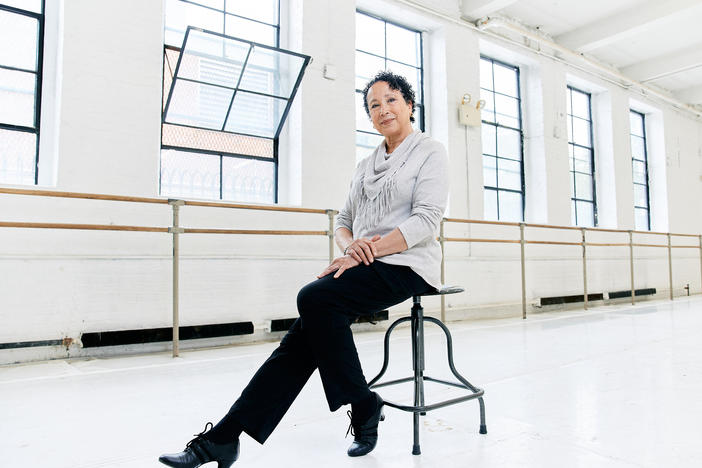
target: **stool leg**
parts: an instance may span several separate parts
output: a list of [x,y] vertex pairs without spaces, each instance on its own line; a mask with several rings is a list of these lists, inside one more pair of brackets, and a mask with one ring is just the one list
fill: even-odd
[[478,398],[480,410],[480,426],[479,433],[483,434],[487,433],[485,418],[485,408],[484,401],[482,396],[483,390],[480,389],[474,386],[457,371],[454,364],[453,355],[453,350],[452,337],[450,332],[443,322],[432,317],[428,317],[423,319],[435,324],[443,330],[445,334],[447,342],[447,349],[448,363],[451,371],[456,378],[474,393],[481,393],[481,396]]
[[410,321],[412,319],[409,317],[403,317],[396,320],[388,329],[385,334],[384,341],[384,359],[382,367],[380,371],[369,383],[369,388],[371,387],[383,376],[387,369],[389,362],[390,335],[397,325],[404,322]]
[[[424,380],[423,376],[424,366],[424,350],[423,317],[423,309],[417,297],[412,308],[411,322],[412,328],[412,345],[413,359],[414,381],[414,406],[424,406],[424,388],[423,384]],[[412,454],[417,455],[421,454],[421,450],[419,442],[419,421],[420,413],[416,411],[413,414],[413,423],[414,437]]]

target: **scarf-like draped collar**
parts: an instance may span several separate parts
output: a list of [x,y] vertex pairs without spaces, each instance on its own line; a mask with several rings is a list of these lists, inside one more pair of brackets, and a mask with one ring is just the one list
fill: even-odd
[[358,189],[354,196],[359,200],[357,218],[360,223],[359,229],[363,230],[377,226],[390,210],[396,189],[396,175],[406,162],[412,150],[423,140],[428,137],[418,130],[407,136],[391,154],[387,154],[384,139],[370,156],[358,185]]

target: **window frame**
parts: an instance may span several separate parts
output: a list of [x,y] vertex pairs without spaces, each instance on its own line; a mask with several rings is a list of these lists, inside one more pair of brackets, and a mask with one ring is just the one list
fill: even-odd
[[[519,191],[514,189],[500,188],[498,176],[499,171],[496,165],[496,178],[497,186],[487,186],[483,180],[483,188],[484,192],[488,190],[496,192],[497,202],[496,208],[497,212],[497,221],[500,221],[500,209],[499,196],[501,192],[519,193],[521,197],[521,222],[525,221],[526,192],[525,187],[524,156],[524,141],[523,118],[521,88],[521,71],[518,65],[514,65],[486,55],[481,54],[479,59],[481,64],[483,60],[490,62],[493,68],[492,73],[492,89],[486,91],[493,93],[493,112],[496,113],[495,104],[495,95],[506,96],[517,100],[518,112],[519,128],[511,127],[500,123],[487,121],[481,118],[481,126],[487,124],[495,127],[495,137],[496,153],[499,153],[498,146],[498,134],[497,129],[502,128],[518,131],[520,140],[519,146],[520,154],[520,174],[521,182]],[[494,70],[495,63],[503,67],[513,69],[516,73],[516,96],[512,96],[495,91]],[[484,163],[486,157],[495,158],[496,162],[502,159],[507,159],[511,161],[516,161],[513,159],[502,157],[497,154],[493,155],[488,155],[483,152],[481,136],[481,154]],[[481,90],[485,88],[480,87]]]
[[[399,63],[405,66],[415,68],[419,70],[419,89],[415,89],[415,101],[418,94],[421,98],[418,102],[413,103],[415,110],[414,115],[418,122],[418,127],[423,133],[426,127],[425,122],[425,107],[424,100],[425,96],[424,89],[424,39],[422,31],[407,26],[366,11],[357,8],[355,12],[355,19],[359,14],[364,15],[384,23],[384,50],[387,55],[387,24],[390,24],[394,26],[417,34],[419,38],[418,51],[419,49],[419,67],[396,60],[390,59],[386,56],[382,56],[377,54],[356,48],[356,44],[354,44],[354,59],[358,52],[373,56],[384,60],[384,70],[387,70],[387,64],[389,60],[393,62]],[[376,132],[371,132],[355,128],[356,135],[359,133],[376,136],[383,136]],[[355,93],[362,95],[363,89],[355,88]],[[360,112],[357,108],[355,112]]]
[[[163,139],[164,118],[166,99],[165,87],[166,65],[168,63],[167,50],[178,52],[177,63],[180,61],[181,47],[166,44],[164,35],[162,93],[160,136],[158,193],[163,194],[162,177],[163,150],[170,150],[178,152],[210,155],[219,157],[219,194],[217,200],[224,200],[223,195],[224,189],[223,182],[224,176],[223,172],[224,158],[230,158],[260,161],[273,164],[273,204],[279,204],[279,153],[281,124],[276,136],[272,138],[258,136],[254,137],[272,141],[272,157],[268,157],[231,152],[211,150],[164,144]],[[267,48],[280,49],[280,0],[276,2],[278,24],[273,24],[227,11],[227,0],[223,0],[223,10],[201,4],[195,1],[187,0],[175,0],[209,10],[222,13],[222,31],[226,31],[226,23],[227,15],[275,28],[275,45],[260,44]],[[254,203],[248,200],[232,200],[237,202]],[[283,117],[282,123],[287,117],[288,111]],[[177,68],[173,68],[173,78]],[[164,18],[164,34],[166,25]],[[186,125],[179,125],[183,127],[189,127]],[[298,81],[296,88],[300,85]]]
[[[567,97],[570,102],[570,113],[566,112],[566,123],[570,125],[568,142],[569,150],[572,145],[573,149],[573,156],[568,155],[569,159],[573,159],[573,169],[569,171],[572,186],[571,207],[575,215],[574,226],[587,227],[578,223],[577,208],[577,202],[591,203],[593,212],[592,227],[598,227],[598,213],[596,183],[594,128],[592,108],[592,94],[569,84],[567,86]],[[586,120],[573,114],[572,95],[573,91],[587,96],[588,102],[588,114],[589,134],[590,146],[587,147],[570,140],[574,138],[574,132],[573,123],[575,119]],[[592,183],[592,200],[589,200],[577,198],[576,173],[588,174],[575,170],[575,147],[587,149],[590,153],[590,176]]]
[[[630,115],[635,114],[640,117],[641,121],[642,135],[634,135],[631,131],[631,126],[629,131],[630,141],[632,137],[641,138],[643,141],[643,152],[644,160],[634,158],[633,147],[631,148],[632,164],[632,182],[633,186],[639,185],[645,187],[647,207],[637,206],[635,198],[634,199],[634,227],[638,229],[636,225],[636,210],[645,210],[646,212],[647,225],[646,230],[650,232],[651,228],[650,178],[648,160],[647,136],[646,127],[646,117],[645,113],[630,109]],[[634,161],[641,162],[644,164],[645,174],[645,184],[637,183],[633,178],[633,171]]]
[[[35,81],[34,98],[34,117],[32,127],[12,124],[8,124],[0,122],[0,129],[24,133],[33,133],[35,138],[34,177],[33,185],[38,185],[39,175],[39,159],[42,93],[43,83],[44,43],[45,29],[45,0],[41,0],[40,7],[40,13],[0,3],[0,10],[11,13],[29,17],[38,20],[37,40],[36,71],[15,67],[0,64],[0,69],[28,73],[36,75]],[[24,185],[18,182],[8,182],[11,184]]]

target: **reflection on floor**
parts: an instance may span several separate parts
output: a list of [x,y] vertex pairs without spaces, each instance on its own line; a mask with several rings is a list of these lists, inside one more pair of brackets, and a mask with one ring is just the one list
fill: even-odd
[[[411,456],[411,415],[387,407],[377,449],[366,457],[351,459],[344,454],[351,439],[344,439],[347,425],[346,411],[328,412],[317,373],[264,447],[244,435],[241,456],[235,467],[444,467],[702,467],[702,338],[702,298],[694,297],[629,306],[611,306],[588,310],[535,315],[528,318],[449,324],[454,334],[456,366],[472,383],[485,389],[488,435],[480,435],[477,400],[431,412],[422,421],[422,456]],[[178,450],[210,420],[215,422],[224,414],[256,368],[275,347],[273,343],[184,352],[177,360],[165,354],[79,361],[58,361],[0,368],[0,465],[7,467],[156,467],[159,453]],[[368,378],[376,374],[382,360],[382,333],[358,333],[356,341]],[[449,377],[440,330],[427,325],[427,374],[438,378]],[[395,333],[388,378],[410,375],[409,335],[406,329]],[[427,387],[427,402],[450,397],[460,390],[433,383]],[[384,388],[380,393],[390,400],[410,402],[410,385]]]

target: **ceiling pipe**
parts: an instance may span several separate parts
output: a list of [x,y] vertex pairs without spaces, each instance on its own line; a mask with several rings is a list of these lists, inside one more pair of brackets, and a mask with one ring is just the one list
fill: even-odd
[[[675,108],[690,113],[700,120],[702,117],[702,111],[670,96],[635,80],[565,47],[558,44],[552,40],[506,20],[500,17],[489,17],[478,20],[475,24],[467,18],[457,18],[411,0],[394,0],[395,2],[444,20],[470,29],[487,36],[510,44],[538,55],[544,56],[582,71],[596,76],[621,87],[634,91],[647,98],[654,97],[659,99]],[[584,63],[583,67],[550,53],[535,49],[491,30],[498,28],[509,29],[516,33]],[[594,73],[593,68],[599,72]]]

